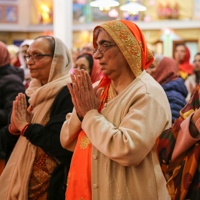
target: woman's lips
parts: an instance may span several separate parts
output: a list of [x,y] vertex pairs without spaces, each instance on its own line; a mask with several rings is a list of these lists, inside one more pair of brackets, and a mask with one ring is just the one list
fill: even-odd
[[105,67],[105,63],[100,63],[100,69],[106,68]]

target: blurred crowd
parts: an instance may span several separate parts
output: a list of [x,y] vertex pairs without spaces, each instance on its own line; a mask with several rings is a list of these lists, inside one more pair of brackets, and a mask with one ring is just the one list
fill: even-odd
[[[200,152],[195,146],[199,145],[200,116],[199,109],[200,53],[197,52],[193,59],[193,63],[189,63],[190,57],[190,51],[184,43],[178,44],[175,48],[174,59],[166,57],[160,54],[152,54],[148,48],[141,32],[134,23],[123,21],[117,21],[118,26],[112,29],[112,34],[103,24],[94,30],[93,43],[87,43],[80,49],[69,50],[60,39],[49,36],[41,36],[33,40],[26,40],[18,47],[11,45],[7,46],[0,40],[0,175],[0,193],[1,199],[7,196],[11,199],[28,199],[32,200],[57,199],[101,199],[110,200],[113,194],[115,199],[160,199],[197,199],[199,186],[194,190],[188,187],[181,190],[181,183],[185,183],[184,175],[188,172],[192,176],[189,186],[193,184],[192,179],[195,173],[199,175],[199,157],[194,161],[188,158],[188,151],[193,156]],[[115,38],[120,27],[127,29],[123,37]],[[128,36],[133,44],[130,49],[124,38]],[[144,187],[147,192],[145,195],[139,187]],[[165,185],[167,181],[169,194]],[[196,178],[194,185],[200,180]],[[160,170],[156,169],[160,163]],[[100,159],[99,164],[95,161]]]

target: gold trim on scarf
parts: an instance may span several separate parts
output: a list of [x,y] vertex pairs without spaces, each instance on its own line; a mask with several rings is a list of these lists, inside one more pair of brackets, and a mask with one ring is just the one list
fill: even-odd
[[80,147],[81,149],[85,149],[89,146],[88,145],[92,144],[89,139],[86,135],[84,135],[79,142],[80,143]]
[[131,69],[135,76],[136,77],[138,77],[142,72],[142,55],[141,50],[142,46],[139,45],[143,42],[139,41],[139,44],[138,42],[126,25],[119,21],[111,21],[113,22],[108,22],[101,25],[99,26],[102,27],[108,33],[117,45],[127,61]]

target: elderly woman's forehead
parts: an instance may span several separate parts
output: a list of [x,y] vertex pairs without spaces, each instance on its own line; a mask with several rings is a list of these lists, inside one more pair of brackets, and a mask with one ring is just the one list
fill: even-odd
[[110,36],[105,30],[101,29],[97,37],[97,41],[104,40],[110,41],[114,42],[112,38]]
[[28,52],[31,51],[38,51],[36,50],[40,51],[49,52],[50,50],[50,46],[48,40],[47,40],[44,38],[40,38],[36,40],[29,46],[28,51]]

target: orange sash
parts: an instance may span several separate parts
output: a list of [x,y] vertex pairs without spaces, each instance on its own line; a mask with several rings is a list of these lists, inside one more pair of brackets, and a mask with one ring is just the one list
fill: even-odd
[[[66,200],[70,200],[74,199],[81,200],[92,200],[91,181],[91,164],[92,148],[92,144],[87,136],[83,130],[81,130],[79,134],[77,143],[73,156],[71,163],[70,169],[68,175],[67,183]],[[98,110],[99,112],[101,111],[103,107],[105,102],[107,101],[108,93],[109,88],[111,80],[105,76],[104,76],[101,82],[98,87],[104,87],[105,89],[102,93],[100,100],[100,105]]]

